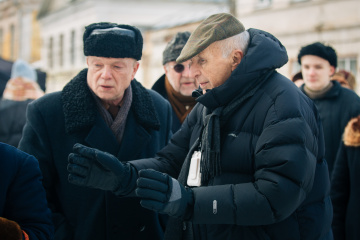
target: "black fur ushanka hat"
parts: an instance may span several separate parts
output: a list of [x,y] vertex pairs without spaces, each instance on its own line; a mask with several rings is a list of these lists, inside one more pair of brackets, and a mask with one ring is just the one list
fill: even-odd
[[84,50],[84,55],[87,56],[108,57],[111,58],[133,58],[137,60],[140,60],[142,56],[143,43],[143,39],[140,30],[133,26],[128,25],[124,25],[106,22],[100,22],[91,24],[85,27],[85,31],[83,36]]
[[335,51],[331,46],[327,46],[322,43],[318,42],[316,42],[309,45],[302,47],[298,55],[298,61],[300,65],[301,63],[301,58],[306,55],[314,55],[322,58],[326,60],[330,63],[331,66],[337,67],[337,55]]

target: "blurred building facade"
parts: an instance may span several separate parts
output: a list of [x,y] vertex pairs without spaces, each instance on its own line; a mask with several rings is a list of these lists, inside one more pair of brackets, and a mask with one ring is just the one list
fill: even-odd
[[[236,15],[244,24],[246,28],[258,28],[269,32],[276,36],[284,45],[287,49],[290,62],[278,71],[290,78],[299,68],[297,61],[297,55],[300,47],[316,41],[328,43],[336,49],[339,59],[338,69],[345,69],[351,71],[359,80],[360,76],[360,0],[355,0],[131,0],[44,0],[39,8],[37,19],[40,25],[41,39],[41,58],[38,64],[48,73],[47,92],[59,90],[86,65],[83,53],[82,36],[85,26],[94,22],[105,21],[135,25],[142,31],[144,39],[143,57],[136,78],[149,88],[163,72],[162,64],[162,52],[166,44],[177,31],[193,31],[200,22],[211,14],[222,12],[230,12]],[[12,12],[3,5],[14,5],[21,0],[0,0],[0,56],[10,56],[8,44],[10,37],[1,32],[6,18],[3,11]],[[20,48],[15,48],[14,52],[19,51],[23,47],[27,48],[21,44]],[[23,2],[37,2],[34,0],[23,0]],[[13,20],[8,20],[7,25]],[[18,41],[23,37],[17,37]]]
[[[41,25],[42,43],[42,64],[48,74],[48,82],[47,86],[48,92],[61,89],[64,85],[82,69],[86,67],[85,57],[83,55],[83,47],[82,36],[86,25],[95,22],[112,22],[133,25],[138,27],[142,32],[144,39],[143,57],[140,63],[140,68],[135,78],[143,83],[146,87],[151,87],[152,83],[159,77],[162,70],[161,62],[161,58],[155,57],[157,64],[153,63],[153,54],[159,50],[161,55],[165,44],[171,37],[168,33],[156,35],[158,38],[153,41],[150,32],[155,29],[180,28],[193,23],[197,23],[213,13],[228,11],[227,6],[223,0],[203,1],[137,0],[128,1],[122,0],[104,0],[100,1],[90,0],[45,0],[39,13],[38,19]],[[157,65],[158,70],[150,69],[153,65]]]
[[36,65],[41,58],[41,42],[39,24],[37,20],[37,16],[42,0],[0,0],[0,57],[9,61],[14,61],[19,58]]

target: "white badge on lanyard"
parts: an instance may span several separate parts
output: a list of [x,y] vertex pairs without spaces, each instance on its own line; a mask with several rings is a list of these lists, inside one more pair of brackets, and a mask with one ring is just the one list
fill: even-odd
[[189,170],[187,181],[187,185],[190,186],[201,186],[201,175],[200,170],[201,152],[199,151],[194,151],[194,152],[192,156],[190,165]]

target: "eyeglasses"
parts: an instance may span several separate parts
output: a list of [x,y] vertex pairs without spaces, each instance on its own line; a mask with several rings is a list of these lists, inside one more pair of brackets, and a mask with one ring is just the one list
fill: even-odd
[[178,73],[182,73],[184,71],[185,67],[183,64],[177,64],[173,66],[169,66],[174,69],[174,71]]

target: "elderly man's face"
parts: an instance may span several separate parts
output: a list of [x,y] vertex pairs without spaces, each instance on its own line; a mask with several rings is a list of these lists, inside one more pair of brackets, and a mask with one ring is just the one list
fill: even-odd
[[[181,63],[182,67],[174,61],[169,62],[164,65],[164,67],[165,73],[168,79],[170,84],[176,92],[178,92],[184,96],[191,96],[193,91],[198,88],[198,85],[194,78],[189,76],[189,66],[190,60]],[[181,72],[179,71],[182,70]]]
[[320,57],[313,55],[306,55],[301,58],[301,69],[303,77],[304,82],[307,88],[313,91],[320,91],[327,87],[330,82],[330,77],[335,73],[335,68],[326,60]]
[[88,69],[87,80],[88,85],[93,92],[105,103],[111,105],[118,105],[123,98],[125,90],[129,87],[131,81],[134,77],[139,67],[139,63],[135,59],[129,58],[110,58],[90,56],[86,58],[87,60]]
[[[191,59],[190,68],[190,76],[195,78],[203,92],[205,94],[207,89],[211,89],[219,86],[223,84],[230,76],[232,72],[240,62],[235,63],[233,57],[233,52],[228,57],[224,58],[220,49],[217,44],[213,43],[208,47],[197,55]],[[241,61],[241,58],[236,60]]]

